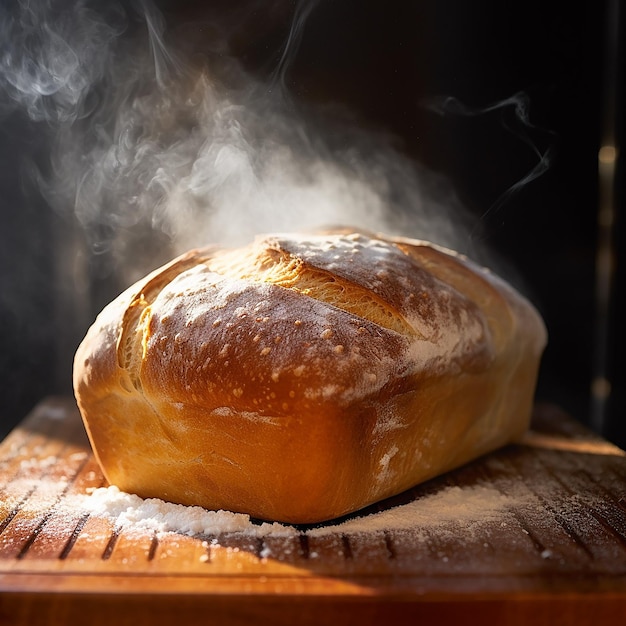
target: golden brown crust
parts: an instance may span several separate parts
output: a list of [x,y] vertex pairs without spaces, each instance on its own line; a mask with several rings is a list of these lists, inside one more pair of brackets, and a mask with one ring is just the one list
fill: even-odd
[[533,307],[508,285],[458,255],[422,242],[344,233],[262,237],[242,251],[209,249],[187,253],[126,291],[103,311],[76,353],[74,376],[75,392],[93,447],[109,481],[128,491],[183,503],[245,512],[260,518],[299,523],[317,522],[348,513],[458,465],[520,436],[527,429],[539,359],[545,343],[544,325]]

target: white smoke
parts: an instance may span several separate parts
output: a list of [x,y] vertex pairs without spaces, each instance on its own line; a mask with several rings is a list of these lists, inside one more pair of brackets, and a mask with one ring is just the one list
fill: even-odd
[[0,113],[16,108],[24,109],[32,120],[50,122],[72,122],[79,116],[89,114],[89,104],[87,100],[94,85],[100,81],[106,72],[112,45],[126,28],[126,17],[120,5],[113,2],[95,10],[95,3],[80,1],[73,3],[55,0],[21,1],[0,4],[0,87],[7,97],[0,100]]
[[486,106],[478,107],[470,107],[456,98],[448,96],[442,97],[431,97],[423,102],[424,106],[437,114],[466,117],[484,116],[493,112],[503,113],[507,111],[512,111],[512,121],[510,122],[502,115],[502,124],[507,130],[528,147],[535,159],[534,165],[505,191],[481,214],[480,218],[484,219],[487,215],[498,212],[511,198],[534,180],[544,175],[551,168],[554,157],[555,149],[553,144],[548,144],[545,148],[540,148],[536,140],[531,138],[531,131],[539,131],[546,135],[552,136],[552,132],[538,127],[531,121],[530,108],[530,98],[526,92],[518,92],[509,97]]
[[210,29],[215,39],[201,57],[185,55],[185,46],[171,37],[161,14],[148,1],[131,5],[80,0],[22,0],[1,17],[5,44],[0,82],[6,95],[4,109],[22,107],[34,122],[46,123],[51,142],[51,174],[41,175],[39,183],[52,204],[62,211],[69,205],[88,238],[93,252],[113,252],[121,264],[144,271],[137,241],[152,240],[163,257],[210,242],[239,243],[259,232],[301,230],[336,223],[426,238],[461,249],[467,244],[461,210],[449,184],[398,153],[391,137],[364,130],[344,112],[315,111],[287,96],[285,78],[313,3],[299,3],[284,52],[274,74],[266,81],[248,74],[228,53],[228,42],[220,39],[219,28]]

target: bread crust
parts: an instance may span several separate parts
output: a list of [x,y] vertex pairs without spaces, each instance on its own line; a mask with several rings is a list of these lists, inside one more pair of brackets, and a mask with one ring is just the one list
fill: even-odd
[[74,391],[92,446],[108,481],[126,491],[190,505],[248,513],[255,518],[295,523],[313,523],[335,518],[402,491],[520,437],[528,427],[539,362],[546,340],[545,326],[533,306],[506,283],[457,254],[425,242],[341,231],[315,235],[276,235],[259,238],[245,250],[227,251],[213,248],[191,251],[133,285],[103,310],[77,350],[74,368]]

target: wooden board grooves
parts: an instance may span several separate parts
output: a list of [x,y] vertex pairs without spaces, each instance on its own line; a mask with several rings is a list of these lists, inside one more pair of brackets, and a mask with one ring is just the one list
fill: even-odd
[[519,525],[522,530],[527,536],[531,542],[536,551],[540,554],[544,553],[546,547],[541,541],[535,533],[530,524],[526,523],[524,519],[519,513],[515,513],[514,516]]
[[110,536],[108,541],[100,558],[104,561],[110,559],[112,555],[120,536],[120,529],[116,527]]
[[212,552],[212,543],[210,542],[203,542],[203,547],[204,545],[205,550],[204,554],[200,557],[201,562],[203,562],[207,564],[211,564],[213,559]]
[[[596,508],[589,508],[589,513],[595,520],[599,522],[606,532],[616,540],[620,544],[622,548],[626,550],[626,537],[616,524],[620,523],[623,527],[623,520],[616,520],[612,515],[613,519],[609,521],[607,516]],[[608,510],[607,513],[611,513]]]
[[59,560],[64,560],[67,558],[76,542],[78,537],[82,531],[89,518],[89,514],[83,514],[79,519],[79,520],[59,555]]
[[344,558],[349,560],[353,558],[353,554],[352,549],[349,538],[346,534],[342,534],[341,537],[342,549]]
[[388,531],[384,531],[383,535],[384,537],[385,546],[389,558],[392,559],[396,558],[396,550],[391,535]]
[[573,495],[576,493],[567,482],[563,480],[559,473],[555,471],[553,467],[546,463],[542,453],[534,449],[532,452],[534,459],[538,464],[541,471],[555,483],[559,486],[563,494]]
[[[561,480],[551,468],[547,468],[537,453],[533,451],[534,460],[540,464],[542,480],[528,487],[533,494],[541,504],[544,510],[550,514],[554,520],[576,547],[583,551],[589,558],[593,559],[594,555],[583,538],[575,528],[576,524],[567,517],[567,513],[557,509],[557,505],[567,498],[576,495],[575,491]],[[517,463],[514,458],[508,461],[517,468],[519,472],[523,472],[525,468]]]
[[39,535],[41,531],[46,524],[53,516],[53,512],[51,511],[42,517],[39,523],[35,528],[27,539],[22,546],[16,557],[19,560],[23,559],[26,555],[28,551]]
[[153,534],[150,546],[148,553],[147,558],[148,561],[152,561],[155,557],[156,552],[159,544],[157,533]]
[[[72,488],[73,483],[88,460],[88,455],[84,454],[74,457],[65,469],[70,471],[65,471],[61,474],[66,480],[64,488],[57,494],[51,497],[48,511],[44,512],[23,542],[15,557],[18,561],[24,559],[48,523],[55,516],[54,508]],[[35,481],[35,486],[26,493],[18,506],[14,508],[0,525],[0,535],[4,533],[14,521],[18,519],[26,504],[37,495],[41,482],[50,477],[56,477],[55,466],[51,464],[45,466],[42,472],[37,476],[32,477]],[[75,449],[70,445],[65,445],[60,449],[59,457],[76,455]],[[77,457],[82,459],[76,468],[71,467]]]
[[310,549],[308,536],[304,534],[300,534],[298,537],[301,554],[302,558],[306,560],[310,558]]
[[0,533],[1,535],[19,513],[32,494],[35,490],[34,486],[22,499],[17,505],[13,507],[5,517],[0,524]]
[[594,559],[595,558],[593,553],[579,533],[573,528],[572,524],[558,512],[556,511],[550,506],[544,503],[546,507],[553,515],[555,520],[564,531],[566,534],[578,548],[585,552],[590,559]]
[[579,474],[582,483],[592,483],[599,493],[602,494],[602,499],[608,502],[612,502],[617,507],[626,512],[626,501],[624,498],[608,489],[604,483],[598,480],[598,478],[590,473],[586,470],[581,470]]

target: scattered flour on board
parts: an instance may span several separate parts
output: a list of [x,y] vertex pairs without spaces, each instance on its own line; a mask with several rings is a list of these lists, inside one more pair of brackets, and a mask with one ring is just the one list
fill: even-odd
[[[131,531],[165,533],[176,533],[188,535],[216,535],[232,533],[258,537],[287,537],[297,535],[300,531],[291,525],[276,523],[256,523],[246,514],[223,511],[211,511],[198,507],[175,504],[152,498],[146,499],[120,491],[116,486],[96,488],[88,495],[75,495],[64,499],[59,505],[65,508],[114,521],[117,527]],[[511,511],[520,504],[520,498],[504,494],[495,488],[487,486],[458,487],[452,486],[410,502],[380,512],[353,518],[336,524],[323,525],[306,531],[310,536],[322,536],[337,533],[349,534],[372,533],[388,530],[417,532],[438,529],[461,529],[466,532],[489,523],[510,519]]]
[[141,531],[150,531],[159,533],[174,532],[187,535],[216,535],[228,533],[239,533],[260,536],[286,536],[297,532],[292,527],[276,523],[254,524],[248,515],[224,511],[210,511],[200,507],[175,504],[154,498],[143,499],[136,495],[123,492],[114,486],[96,488],[90,495],[68,497],[66,506],[77,508],[93,516],[107,518],[113,520],[119,528]]
[[492,522],[500,522],[508,519],[511,511],[522,503],[519,496],[506,495],[493,487],[483,486],[462,487],[452,486],[408,503],[373,514],[348,520],[337,525],[320,527],[309,531],[312,536],[321,536],[338,532],[346,534],[373,533],[385,530],[400,531],[424,531],[438,529],[461,529],[465,532]]

